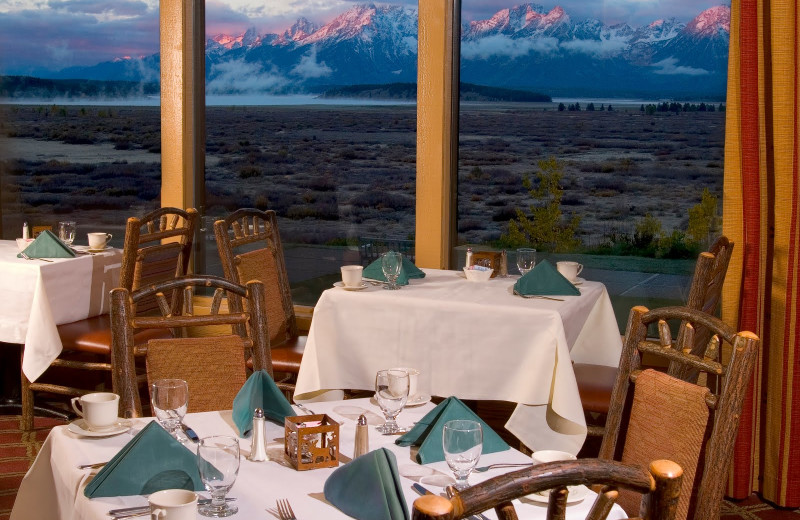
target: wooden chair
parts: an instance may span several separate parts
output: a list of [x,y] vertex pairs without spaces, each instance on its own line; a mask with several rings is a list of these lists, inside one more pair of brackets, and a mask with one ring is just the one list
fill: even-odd
[[598,485],[603,486],[586,518],[593,520],[600,520],[607,517],[618,496],[618,488],[634,490],[644,495],[640,510],[633,516],[645,520],[672,520],[675,516],[682,477],[681,467],[668,460],[659,460],[651,462],[649,469],[616,462],[593,459],[551,462],[498,476],[458,492],[451,487],[447,489],[448,499],[438,495],[427,495],[419,498],[413,503],[412,520],[458,520],[494,508],[499,520],[518,520],[512,501],[529,494],[551,489],[546,516],[548,520],[563,520],[567,509],[568,485]]
[[[229,409],[236,394],[246,379],[246,365],[249,360],[254,370],[266,370],[273,375],[267,334],[264,287],[262,282],[253,280],[242,286],[220,277],[197,275],[177,278],[141,288],[132,292],[125,288],[111,290],[112,347],[113,367],[112,380],[114,392],[120,394],[120,415],[124,417],[138,417],[143,415],[136,370],[136,357],[146,356],[148,376],[150,380],[168,377],[185,379],[189,382],[190,410],[195,411]],[[230,327],[230,334],[207,337],[188,337],[189,333],[175,334],[170,339],[158,338],[142,343],[136,341],[135,334],[143,330],[173,331],[215,326]],[[210,313],[194,313],[193,297],[196,290],[213,291]],[[161,314],[145,316],[135,313],[141,301],[156,300]],[[167,297],[169,293],[181,293],[182,309],[175,308],[179,299]]]
[[[264,282],[266,294],[266,304],[272,362],[275,372],[286,373],[295,378],[298,373],[307,337],[299,334],[275,211],[262,211],[255,209],[239,209],[225,219],[216,221],[214,227],[217,245],[226,279],[240,284],[256,279]],[[295,386],[279,382],[280,387],[289,392],[293,392]]]
[[[166,207],[155,210],[141,218],[131,217],[127,221],[119,286],[132,290],[144,285],[174,278],[187,272],[198,215],[195,209],[184,210]],[[62,353],[50,366],[73,370],[110,373],[112,368],[111,345],[111,321],[108,313],[97,316],[57,326],[63,349]],[[33,392],[45,392],[76,397],[96,390],[37,381],[32,383],[22,374],[22,406],[23,428],[29,430],[33,427],[34,404]],[[164,336],[168,331],[146,331],[136,341],[145,341],[157,335]],[[155,301],[143,302],[138,312],[152,312],[155,308]],[[70,381],[81,381],[80,376],[73,375]]]
[[[702,311],[685,307],[669,307],[651,310],[638,306],[631,310],[617,379],[614,388],[604,436],[600,450],[600,457],[644,466],[653,458],[668,458],[683,467],[684,475],[676,519],[709,520],[718,519],[742,405],[759,345],[759,340],[751,331],[736,332],[720,320]],[[702,374],[687,381],[653,369],[641,370],[643,354],[663,359],[673,372]],[[695,331],[702,328],[710,332],[710,337],[702,352],[696,353]],[[676,341],[672,337],[669,321],[681,322]],[[630,514],[630,505],[635,498],[621,496],[620,502]],[[648,339],[649,326],[657,327],[659,338]]]
[[[734,245],[724,236],[720,236],[708,251],[700,254],[697,261],[686,306],[693,309],[697,309],[712,315],[716,313],[719,305],[722,288]],[[601,424],[610,409],[611,395],[618,373],[617,367],[579,363],[574,363],[573,367],[583,408],[589,417],[594,416],[598,417]],[[588,431],[589,436],[602,436],[605,431],[603,426],[589,422]],[[696,331],[695,339],[699,350],[704,347],[709,335],[705,331]]]

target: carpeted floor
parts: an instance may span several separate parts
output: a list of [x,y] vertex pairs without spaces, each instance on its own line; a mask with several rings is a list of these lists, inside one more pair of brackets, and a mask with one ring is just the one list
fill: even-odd
[[[52,427],[64,423],[56,419],[36,418],[33,432],[20,431],[20,416],[0,416],[0,520],[8,520],[19,485],[28,468],[33,462],[44,440]],[[720,520],[800,520],[800,509],[793,510],[776,508],[754,496],[741,501],[723,500]]]

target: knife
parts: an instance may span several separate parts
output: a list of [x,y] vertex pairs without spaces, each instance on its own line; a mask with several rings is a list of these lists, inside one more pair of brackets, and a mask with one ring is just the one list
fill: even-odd
[[[418,483],[412,483],[412,488],[415,492],[421,496],[428,495],[433,495],[435,494]],[[487,517],[480,513],[470,516],[470,518],[477,518],[481,520],[489,520]]]
[[183,431],[189,439],[196,443],[199,442],[199,438],[195,431],[187,425],[181,421],[180,425]]
[[[128,516],[139,516],[146,513],[149,513],[150,509],[149,504],[144,506],[139,506],[115,509],[109,510],[107,514],[119,518],[124,518]],[[203,498],[198,498],[198,504],[207,504],[211,503],[211,499]],[[226,497],[225,501],[230,502],[236,500],[234,497]]]

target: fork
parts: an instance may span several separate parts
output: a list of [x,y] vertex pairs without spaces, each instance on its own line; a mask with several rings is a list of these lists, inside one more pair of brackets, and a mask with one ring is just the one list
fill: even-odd
[[519,291],[514,290],[514,294],[523,298],[524,299],[543,299],[555,301],[564,301],[563,299],[555,298],[547,296],[541,295],[535,295],[533,294],[527,295],[517,292]]
[[491,465],[473,468],[473,472],[479,472],[477,473],[485,472],[491,469],[496,468],[502,468],[521,467],[532,466],[534,463],[497,463]]
[[28,260],[39,260],[47,262],[53,262],[52,260],[41,258],[37,258],[35,259],[30,257],[26,254],[24,252],[20,252],[20,256],[25,259]]
[[297,519],[287,499],[277,499],[277,509],[279,516],[281,520],[297,520]]

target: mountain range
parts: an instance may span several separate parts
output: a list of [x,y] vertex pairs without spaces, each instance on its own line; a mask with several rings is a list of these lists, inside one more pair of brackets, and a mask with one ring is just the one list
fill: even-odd
[[[703,11],[687,24],[676,19],[658,20],[639,28],[625,24],[607,25],[592,19],[573,21],[564,9],[557,6],[547,11],[540,5],[528,3],[499,11],[489,19],[463,22],[461,32],[461,81],[483,85],[540,92],[553,96],[724,99],[727,71],[730,7],[720,5]],[[206,39],[207,94],[312,93],[336,86],[363,84],[415,83],[417,78],[417,11],[400,6],[364,4],[353,7],[326,24],[317,25],[302,17],[281,33],[258,34],[253,28],[240,35],[217,35]],[[120,59],[91,66],[64,69],[50,76],[54,79],[78,78],[103,80],[158,81],[159,55]]]

